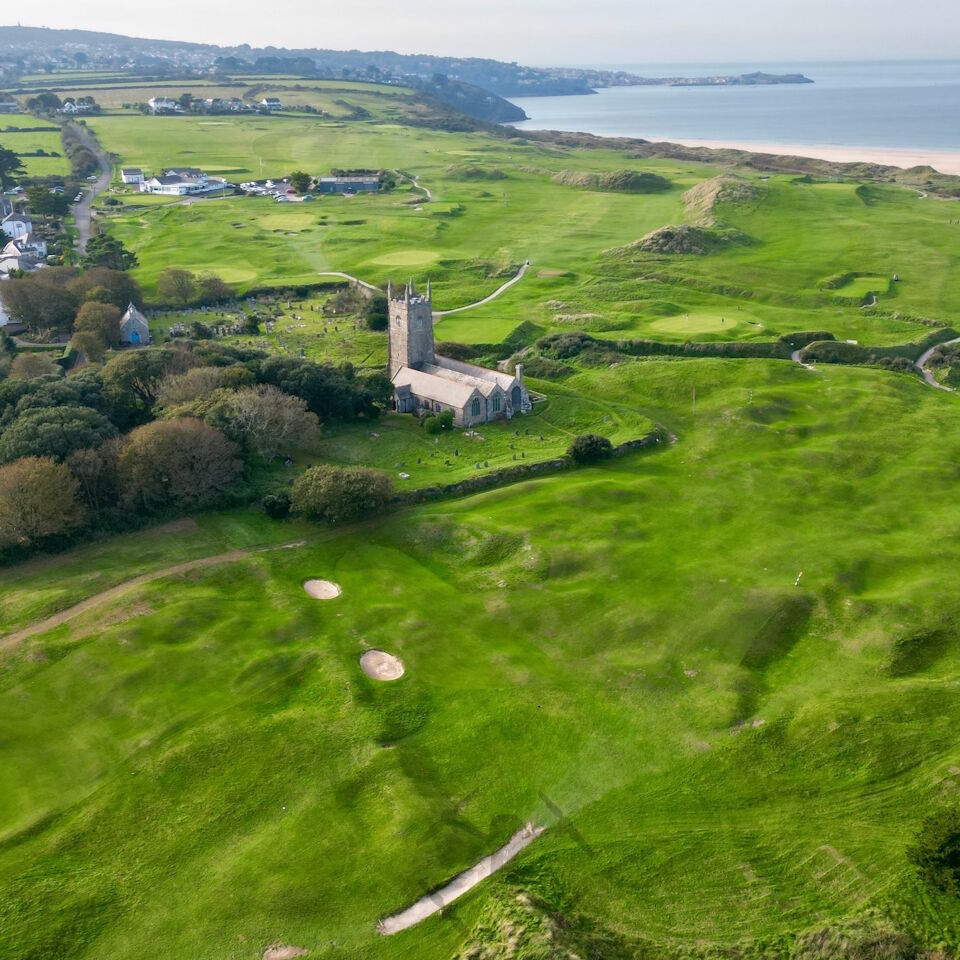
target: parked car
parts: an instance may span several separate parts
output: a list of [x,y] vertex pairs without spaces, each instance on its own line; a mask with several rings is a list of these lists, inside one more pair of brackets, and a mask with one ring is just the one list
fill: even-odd
[[91,174],[86,178],[88,181],[95,182],[98,178],[99,177],[95,174]]

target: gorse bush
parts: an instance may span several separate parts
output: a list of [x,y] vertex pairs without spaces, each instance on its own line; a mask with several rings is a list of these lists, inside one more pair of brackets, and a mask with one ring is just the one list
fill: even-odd
[[937,890],[955,896],[960,896],[960,805],[940,810],[927,818],[908,853],[909,858],[925,881]]
[[578,464],[594,463],[609,458],[612,454],[613,448],[609,438],[594,434],[583,434],[575,437],[568,450],[568,456]]

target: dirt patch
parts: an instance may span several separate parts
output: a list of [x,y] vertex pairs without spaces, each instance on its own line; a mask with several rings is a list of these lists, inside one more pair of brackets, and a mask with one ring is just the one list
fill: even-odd
[[275,944],[268,947],[264,952],[262,956],[262,960],[293,960],[298,957],[304,956],[308,954],[308,949],[289,945]]
[[304,589],[312,598],[320,600],[331,600],[341,595],[341,587],[332,581],[321,579],[309,579],[303,585]]
[[368,650],[360,658],[360,665],[363,672],[370,678],[381,681],[390,681],[398,679],[404,674],[404,667],[402,662],[399,658],[380,650]]
[[550,278],[564,276],[568,271],[557,269],[540,269],[536,275],[540,278]]

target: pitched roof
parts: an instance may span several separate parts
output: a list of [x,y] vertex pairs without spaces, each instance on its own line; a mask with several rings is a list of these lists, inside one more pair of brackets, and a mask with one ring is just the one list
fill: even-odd
[[392,381],[395,387],[407,386],[414,395],[449,405],[458,408],[463,408],[477,391],[476,385],[440,377],[424,369],[420,370],[404,366],[394,376]]
[[131,302],[128,307],[121,320],[121,327],[129,324],[127,323],[148,325],[147,321],[143,314],[137,309],[135,305]]
[[473,377],[485,381],[498,384],[504,391],[508,391],[513,385],[515,380],[515,376],[496,370],[487,368],[441,356],[435,356],[435,365],[448,372],[457,373]]

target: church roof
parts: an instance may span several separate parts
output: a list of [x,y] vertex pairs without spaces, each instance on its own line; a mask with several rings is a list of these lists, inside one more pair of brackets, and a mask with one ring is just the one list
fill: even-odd
[[[508,391],[514,384],[515,377],[510,374],[441,356],[435,356],[435,365],[443,369],[442,375],[447,375],[447,372],[470,376],[485,381],[498,384],[504,391]],[[490,392],[485,390],[485,395]]]
[[476,383],[461,382],[436,375],[428,370],[426,364],[424,369],[404,367],[397,371],[393,378],[394,387],[409,387],[410,391],[416,396],[440,402],[456,408],[463,408],[477,391]]
[[129,323],[135,323],[147,325],[147,321],[145,317],[135,306],[131,301],[128,306],[127,310],[124,314],[121,321],[121,325],[125,325]]

